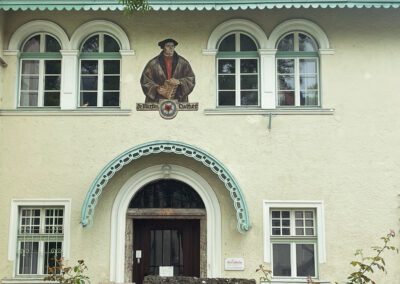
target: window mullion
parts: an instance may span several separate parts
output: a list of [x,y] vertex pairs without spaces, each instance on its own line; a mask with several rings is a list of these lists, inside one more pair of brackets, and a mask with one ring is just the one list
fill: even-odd
[[40,59],[39,62],[39,69],[38,88],[38,105],[36,106],[43,107],[44,105],[44,86],[45,82],[44,65],[45,60],[44,59]]
[[291,265],[292,277],[297,277],[297,270],[296,257],[297,259],[296,252],[296,242],[292,242],[291,245]]
[[240,67],[240,59],[238,58],[236,58],[235,61],[236,76],[235,77],[235,88],[236,86],[235,95],[235,106],[240,106],[240,93],[241,89],[240,78],[241,74]]
[[104,61],[103,59],[99,59],[98,64],[98,82],[97,101],[97,105],[98,107],[102,107],[103,105],[103,92],[104,84],[103,86],[104,76],[104,70],[103,65],[104,67]]
[[295,106],[300,106],[300,75],[299,58],[295,58]]

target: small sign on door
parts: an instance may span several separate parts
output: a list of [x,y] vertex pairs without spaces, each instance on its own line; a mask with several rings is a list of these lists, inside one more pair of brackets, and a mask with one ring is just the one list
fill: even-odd
[[164,277],[171,277],[175,276],[173,274],[173,268],[175,267],[171,266],[159,266],[159,276]]

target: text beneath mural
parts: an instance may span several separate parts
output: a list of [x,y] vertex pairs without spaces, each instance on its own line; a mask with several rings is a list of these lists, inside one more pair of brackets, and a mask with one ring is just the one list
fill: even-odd
[[177,116],[178,111],[198,111],[198,103],[180,102],[176,100],[160,100],[160,102],[158,103],[137,103],[136,106],[136,110],[139,111],[159,111],[161,117],[165,119],[171,119]]

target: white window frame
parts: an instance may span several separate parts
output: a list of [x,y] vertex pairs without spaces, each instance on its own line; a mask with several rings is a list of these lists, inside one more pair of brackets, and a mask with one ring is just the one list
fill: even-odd
[[[82,41],[81,48],[86,41],[93,36],[98,35],[99,37],[99,51],[97,52],[98,56],[94,56],[93,58],[79,58],[79,79],[78,102],[78,108],[84,108],[88,107],[91,108],[100,108],[104,107],[109,108],[120,108],[121,104],[121,68],[122,62],[121,58],[107,58],[104,54],[104,36],[106,35],[113,38],[118,44],[121,51],[121,44],[118,39],[114,36],[110,34],[102,32],[98,32],[88,36]],[[97,86],[97,106],[86,106],[82,105],[81,98],[81,91],[82,71],[81,73],[82,65],[82,61],[98,61]],[[104,86],[103,82],[104,80],[104,61],[119,61],[119,94],[119,100],[117,106],[103,106]],[[97,54],[94,51],[93,54]],[[94,76],[92,75],[86,75],[89,76]]]
[[[263,208],[264,230],[264,262],[272,264],[272,247],[270,226],[271,222],[271,218],[270,211],[276,209],[288,210],[297,209],[311,209],[315,210],[316,226],[317,245],[316,252],[317,252],[316,259],[316,265],[318,269],[318,264],[324,263],[326,262],[325,243],[324,211],[324,205],[323,201],[302,201],[292,200],[288,201],[282,200],[263,200]],[[316,275],[318,271],[316,268]],[[293,268],[293,262],[292,265]]]
[[[18,107],[21,108],[60,108],[61,102],[61,98],[62,88],[61,84],[62,80],[62,66],[61,49],[60,51],[60,58],[55,58],[51,57],[47,58],[38,57],[26,58],[20,58],[19,62],[18,93]],[[21,105],[22,81],[22,67],[24,61],[39,61],[38,86],[38,100],[37,105],[33,106],[25,105]],[[60,92],[60,105],[56,106],[44,106],[45,86],[45,61],[61,61],[61,67],[60,74],[50,74],[53,76],[60,76],[60,90],[54,90]],[[40,47],[39,54],[46,54],[45,48],[46,42],[46,35],[53,37],[59,44],[62,49],[62,44],[59,39],[55,36],[46,32],[39,32],[31,35],[26,38],[21,46],[21,53],[29,54],[29,52],[24,52],[22,50],[27,42],[36,35],[40,36]]]
[[10,227],[9,232],[8,255],[8,260],[14,262],[13,268],[13,272],[12,277],[17,278],[29,276],[31,278],[38,278],[42,279],[43,274],[29,275],[18,275],[17,271],[18,269],[18,259],[16,259],[16,255],[18,243],[17,239],[18,235],[19,221],[19,213],[21,207],[36,207],[40,208],[55,207],[64,207],[64,232],[63,249],[63,253],[62,257],[66,260],[68,260],[70,256],[69,252],[70,250],[70,235],[71,203],[71,199],[13,199],[11,202]]
[[[217,88],[216,105],[218,108],[231,107],[260,107],[261,103],[261,90],[260,63],[260,57],[258,56],[254,57],[250,56],[246,56],[245,53],[240,57],[240,35],[242,34],[247,36],[252,39],[258,50],[258,44],[256,39],[250,34],[243,32],[232,32],[222,37],[218,45],[226,38],[231,35],[235,35],[235,51],[230,51],[237,53],[237,56],[229,57],[217,57],[217,64],[216,68],[217,80],[216,79]],[[242,74],[257,75],[257,93],[258,93],[256,105],[241,105],[241,90],[242,92],[241,83],[241,79],[240,60],[250,59],[257,60],[257,73],[244,73]],[[235,74],[234,72],[235,80],[235,105],[219,105],[219,91],[221,91],[219,88],[219,75],[227,75],[223,73],[219,73],[219,60],[235,60]]]

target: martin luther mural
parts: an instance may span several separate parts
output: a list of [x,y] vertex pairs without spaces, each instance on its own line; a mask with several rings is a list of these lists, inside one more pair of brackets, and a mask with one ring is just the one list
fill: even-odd
[[189,63],[186,59],[180,56],[175,52],[175,48],[178,44],[178,42],[171,38],[158,42],[158,45],[162,50],[160,54],[149,61],[143,70],[140,82],[144,93],[146,97],[145,103],[157,103],[161,100],[176,100],[179,102],[188,102],[188,96],[192,91],[195,85],[195,76]]

